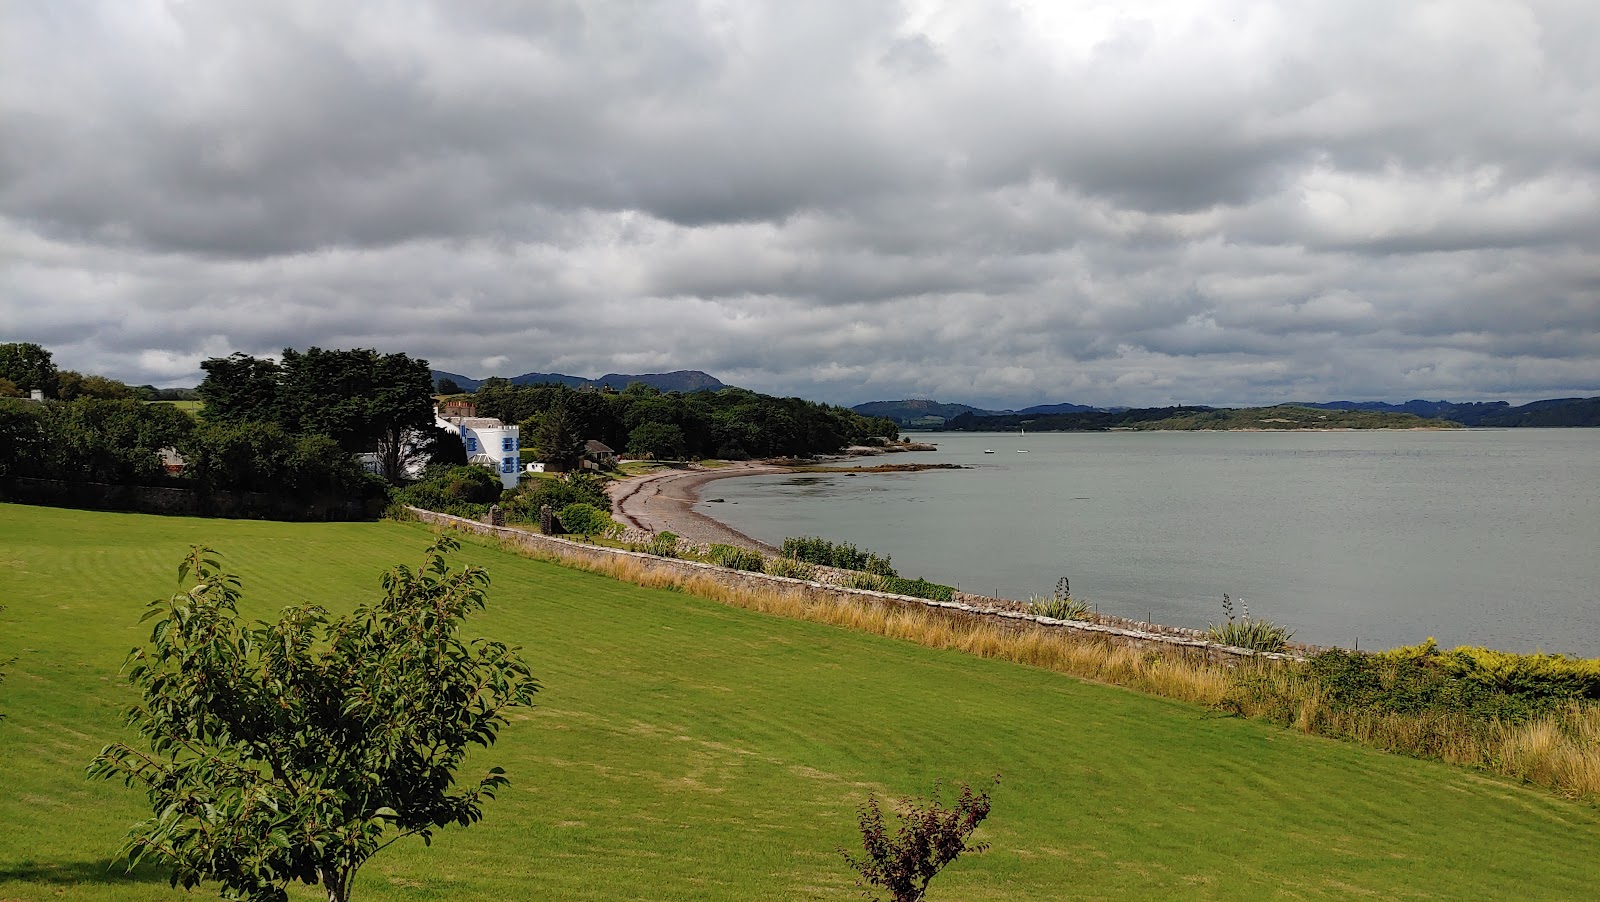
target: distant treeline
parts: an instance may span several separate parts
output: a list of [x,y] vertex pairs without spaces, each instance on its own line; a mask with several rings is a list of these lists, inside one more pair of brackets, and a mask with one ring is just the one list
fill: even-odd
[[636,382],[620,392],[582,391],[559,384],[515,385],[504,379],[488,379],[474,393],[478,414],[522,425],[523,443],[542,460],[559,461],[568,457],[574,444],[593,439],[629,456],[663,459],[708,458],[739,459],[831,453],[849,445],[898,438],[898,427],[889,419],[864,416],[847,409],[793,398],[778,398],[735,387],[689,393],[664,392]]
[[1279,405],[1271,407],[1236,409],[1186,406],[1036,415],[1013,414],[994,416],[961,415],[947,423],[946,428],[955,431],[1013,431],[1025,428],[1036,431],[1104,431],[1114,429],[1145,430],[1187,430],[1191,431],[1245,429],[1276,430],[1313,429],[1362,429],[1457,428],[1458,424],[1422,418],[1411,414],[1376,411],[1324,409],[1295,405]]

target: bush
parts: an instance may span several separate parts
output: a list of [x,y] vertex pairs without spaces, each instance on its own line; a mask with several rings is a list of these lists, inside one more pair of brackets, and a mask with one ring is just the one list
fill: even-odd
[[888,556],[880,557],[874,553],[847,543],[836,543],[817,537],[786,537],[781,550],[782,556],[819,565],[892,577],[898,575],[892,567]]
[[[968,839],[990,813],[991,803],[987,792],[974,794],[968,784],[962,784],[955,806],[948,809],[942,804],[938,785],[928,803],[908,798],[901,800],[898,813],[901,825],[893,834],[887,828],[880,803],[871,794],[857,814],[865,855],[857,857],[842,849],[838,850],[859,875],[858,886],[883,888],[894,902],[919,902],[924,899],[930,881],[946,866],[966,852],[981,852],[988,848],[988,843],[969,843]],[[866,895],[877,898],[869,888]]]
[[954,587],[930,582],[922,578],[908,579],[896,576],[878,576],[883,592],[948,602],[953,600],[955,591]]
[[1208,638],[1211,642],[1263,652],[1281,652],[1286,646],[1288,641],[1293,635],[1292,631],[1263,619],[1251,619],[1247,605],[1243,605],[1243,616],[1237,619],[1233,612],[1233,602],[1229,595],[1224,592],[1222,605],[1227,618],[1226,623],[1209,625]]
[[1571,658],[1557,654],[1521,654],[1467,646],[1459,647],[1447,653],[1440,651],[1434,638],[1418,645],[1396,648],[1380,655],[1384,660],[1413,663],[1440,670],[1454,677],[1506,694],[1541,699],[1600,699],[1600,660]]
[[441,470],[430,470],[429,478],[400,490],[395,496],[395,502],[434,511],[475,519],[481,518],[501,495],[502,489],[499,479],[484,467],[464,466]]
[[708,547],[707,560],[711,564],[731,569],[758,572],[764,572],[766,560],[760,553],[747,549],[725,544],[713,544]]
[[607,513],[612,511],[611,500],[605,490],[605,482],[603,478],[587,474],[567,474],[554,478],[536,478],[523,481],[502,503],[508,522],[537,522],[541,506],[547,505],[554,511],[559,511],[572,504],[586,504]]
[[766,574],[808,581],[815,579],[815,566],[809,563],[785,557],[777,557],[766,560],[765,569]]
[[557,515],[563,531],[584,536],[608,535],[618,530],[620,526],[608,513],[588,504],[575,503],[562,508]]

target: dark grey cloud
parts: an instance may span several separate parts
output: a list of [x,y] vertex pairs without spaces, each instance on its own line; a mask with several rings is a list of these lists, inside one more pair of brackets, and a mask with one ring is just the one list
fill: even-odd
[[411,2],[371,5],[245,0],[203,3],[66,0],[0,11],[0,338],[43,341],[66,366],[161,384],[192,384],[204,356],[314,344],[405,350],[470,375],[700,368],[749,387],[844,401],[924,395],[1000,406],[1062,400],[1119,404],[1256,402],[1314,397],[1508,399],[1600,392],[1600,6],[1585,2],[1466,0],[1453,4],[1174,2],[1141,5],[950,2]]

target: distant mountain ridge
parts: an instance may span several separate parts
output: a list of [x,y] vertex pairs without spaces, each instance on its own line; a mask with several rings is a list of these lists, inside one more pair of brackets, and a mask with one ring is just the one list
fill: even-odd
[[932,418],[951,420],[966,413],[976,416],[1047,415],[1103,411],[1108,409],[1068,403],[1037,405],[1020,410],[988,410],[963,404],[941,402],[925,399],[910,399],[897,401],[873,401],[856,405],[850,409],[867,416],[886,417],[903,426],[932,425]]
[[[1541,400],[1514,407],[1507,402],[1462,402],[1414,400],[1399,404],[1371,401],[1291,402],[1290,406],[1337,411],[1410,414],[1421,418],[1445,420],[1471,427],[1515,428],[1522,427],[1600,427],[1600,396],[1588,398],[1565,398]],[[903,427],[933,427],[965,416],[968,424],[975,418],[1003,417],[1012,418],[1011,427],[1023,417],[1051,417],[1078,414],[1120,414],[1130,411],[1125,407],[1097,407],[1068,403],[1035,405],[1021,410],[988,410],[968,405],[923,399],[896,401],[875,401],[856,405],[851,409],[864,415],[888,417]],[[1223,408],[1195,407],[1160,409],[1209,411]],[[1099,424],[1103,418],[1091,418],[1082,422]]]
[[[702,371],[682,370],[666,373],[644,374],[624,374],[610,373],[593,379],[564,374],[532,372],[509,378],[509,382],[517,385],[560,384],[577,389],[587,385],[596,387],[609,386],[620,391],[633,382],[640,382],[664,392],[675,391],[690,393],[703,390],[715,391],[728,387],[718,379]],[[444,371],[432,370],[435,386],[445,379],[452,380],[465,391],[474,391],[486,381]]]

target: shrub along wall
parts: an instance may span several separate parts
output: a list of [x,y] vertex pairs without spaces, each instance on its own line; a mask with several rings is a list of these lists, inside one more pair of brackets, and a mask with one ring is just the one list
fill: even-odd
[[413,507],[408,508],[423,522],[498,538],[548,557],[599,564],[630,560],[648,568],[685,579],[708,579],[730,589],[758,592],[788,592],[811,601],[831,601],[841,604],[866,604],[934,610],[954,619],[982,622],[1018,631],[1039,630],[1062,631],[1113,644],[1143,649],[1178,649],[1211,661],[1224,663],[1244,658],[1288,660],[1296,657],[1218,645],[1196,639],[1162,635],[1139,630],[1085,622],[1055,620],[1018,611],[994,610],[955,601],[942,601],[836,586],[670,558],[583,543],[506,527],[500,527]]

